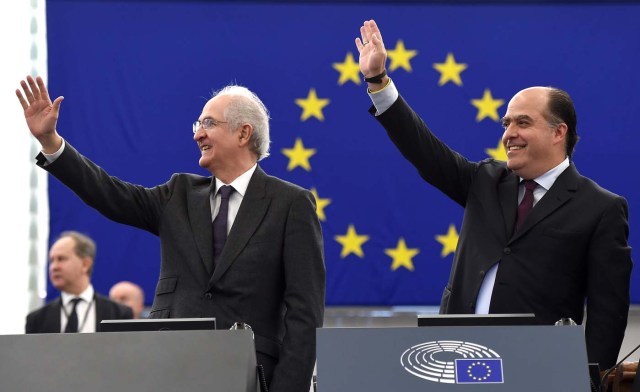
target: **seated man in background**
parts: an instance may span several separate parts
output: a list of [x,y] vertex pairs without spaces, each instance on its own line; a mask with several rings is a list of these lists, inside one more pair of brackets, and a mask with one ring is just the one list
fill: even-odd
[[62,233],[58,239],[52,246],[49,252],[49,276],[53,286],[61,292],[61,296],[43,307],[28,314],[26,321],[26,333],[97,332],[100,321],[110,319],[131,319],[133,316],[131,308],[117,303],[95,292],[90,280],[93,268],[96,251],[96,246],[93,240],[87,236],[75,231],[67,231]]
[[109,293],[110,299],[121,304],[128,306],[133,310],[133,319],[139,319],[144,309],[144,292],[141,287],[134,283],[127,281],[121,281],[112,286]]

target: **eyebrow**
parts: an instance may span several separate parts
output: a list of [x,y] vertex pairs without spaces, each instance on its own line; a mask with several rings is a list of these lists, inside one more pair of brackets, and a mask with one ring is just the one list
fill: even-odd
[[501,119],[501,122],[504,123],[508,121],[512,121],[525,120],[533,121],[533,118],[528,115],[518,115],[513,118],[506,116]]

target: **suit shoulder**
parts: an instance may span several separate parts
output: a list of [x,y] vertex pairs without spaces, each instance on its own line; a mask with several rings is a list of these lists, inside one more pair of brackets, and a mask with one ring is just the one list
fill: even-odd
[[580,175],[579,181],[578,183],[579,189],[586,191],[596,197],[600,197],[604,200],[623,200],[626,204],[626,199],[622,196],[615,193],[601,186],[593,180],[587,177]]
[[34,310],[29,313],[28,313],[27,317],[30,318],[36,317],[49,311],[55,307],[59,304],[59,298],[57,298],[53,300]]
[[97,306],[104,307],[109,310],[109,313],[111,313],[111,317],[121,319],[129,319],[133,317],[132,309],[129,307],[116,302],[107,297],[100,294],[96,293],[96,302]]
[[191,173],[174,173],[168,182],[168,184],[184,184],[192,186],[198,186],[207,185],[211,184],[212,178],[211,176],[204,176]]
[[272,192],[287,192],[291,194],[296,194],[302,192],[308,192],[308,190],[298,185],[271,175],[267,175],[267,180],[270,188]]

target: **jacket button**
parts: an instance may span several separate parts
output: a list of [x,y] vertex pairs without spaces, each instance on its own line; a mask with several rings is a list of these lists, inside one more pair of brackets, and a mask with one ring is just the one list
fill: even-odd
[[211,300],[213,296],[212,293],[208,292],[204,294],[204,298],[208,300]]
[[473,302],[470,302],[469,304],[469,308],[472,309],[474,309],[475,305]]
[[485,271],[481,270],[479,273],[480,277],[483,277],[485,275]]
[[508,247],[503,249],[504,253],[508,255],[511,254],[511,248]]

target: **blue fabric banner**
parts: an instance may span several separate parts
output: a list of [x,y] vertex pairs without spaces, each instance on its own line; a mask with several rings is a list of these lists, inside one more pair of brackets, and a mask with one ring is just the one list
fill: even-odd
[[[286,3],[66,1],[47,2],[49,85],[51,96],[65,95],[57,131],[81,152],[118,178],[150,187],[165,182],[175,172],[192,172],[209,175],[198,166],[199,153],[190,128],[212,91],[234,82],[254,90],[271,110],[271,156],[259,164],[269,173],[311,189],[316,198],[325,241],[328,305],[437,305],[449,275],[464,209],[424,182],[388,139],[383,129],[367,111],[371,103],[357,66],[358,56],[354,41],[365,18],[378,21],[389,53],[388,72],[405,98],[443,141],[470,159],[505,158],[500,120],[511,97],[520,89],[536,85],[552,85],[572,94],[578,114],[579,141],[574,158],[579,171],[613,192],[625,196],[630,204],[631,247],[639,242],[640,220],[637,208],[640,191],[636,172],[638,151],[636,111],[639,107],[640,7],[636,5],[481,5]],[[124,278],[142,284],[149,304],[152,300],[160,264],[159,242],[154,235],[108,221],[84,204],[54,178],[50,182],[51,240],[65,229],[81,230],[96,239],[98,251],[93,281],[97,290],[106,294],[112,284]],[[640,302],[640,275],[636,269],[632,283],[632,302]],[[49,297],[58,294],[49,286]]]

